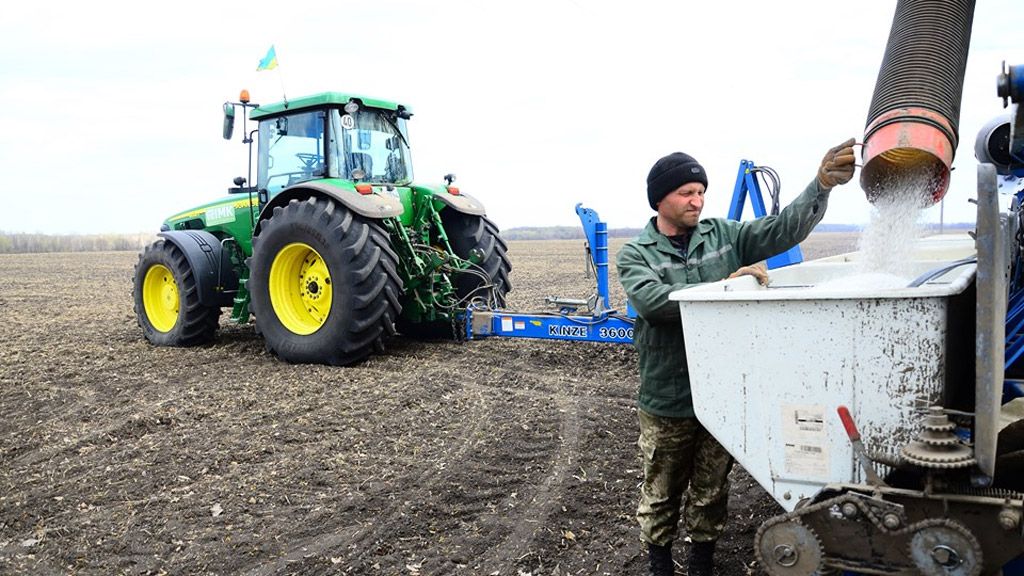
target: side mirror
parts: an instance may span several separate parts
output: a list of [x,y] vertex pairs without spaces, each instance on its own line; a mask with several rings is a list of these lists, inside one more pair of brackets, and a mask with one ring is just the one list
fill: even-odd
[[234,126],[235,108],[233,104],[226,102],[223,106],[224,115],[223,128],[223,138],[228,141],[232,138]]

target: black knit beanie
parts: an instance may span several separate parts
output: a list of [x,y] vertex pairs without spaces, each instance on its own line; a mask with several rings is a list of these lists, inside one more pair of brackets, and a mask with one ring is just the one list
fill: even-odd
[[658,160],[651,169],[647,178],[647,185],[649,201],[651,208],[657,210],[656,206],[664,197],[684,184],[692,182],[700,182],[707,188],[707,177],[704,169],[693,157],[681,152],[675,152]]

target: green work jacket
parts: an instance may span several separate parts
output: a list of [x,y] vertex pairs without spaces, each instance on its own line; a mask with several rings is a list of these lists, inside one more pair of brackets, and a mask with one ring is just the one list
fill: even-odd
[[[667,298],[671,292],[698,284],[723,280],[742,266],[753,264],[789,249],[805,239],[826,212],[829,189],[820,189],[816,178],[797,198],[777,215],[741,222],[718,218],[700,220],[691,234],[685,256],[656,227],[656,218],[652,218],[640,235],[624,245],[617,255],[617,272],[630,302],[637,312],[634,334],[634,344],[639,354],[640,385],[638,397],[639,408],[656,416],[683,418],[694,417],[688,369],[678,303]],[[699,338],[701,334],[690,326],[689,338]],[[729,342],[721,342],[721,350],[727,354]]]

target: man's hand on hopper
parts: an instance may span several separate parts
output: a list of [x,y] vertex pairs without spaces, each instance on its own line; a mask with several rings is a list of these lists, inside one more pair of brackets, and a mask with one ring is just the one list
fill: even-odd
[[749,266],[745,266],[740,268],[728,277],[730,279],[745,275],[753,276],[761,286],[766,286],[768,282],[768,276],[766,266],[762,263],[758,263]]

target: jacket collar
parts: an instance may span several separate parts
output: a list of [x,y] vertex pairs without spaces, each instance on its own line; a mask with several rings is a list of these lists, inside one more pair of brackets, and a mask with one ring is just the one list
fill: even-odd
[[[641,245],[653,245],[661,252],[678,256],[679,252],[667,237],[658,230],[656,224],[656,217],[652,217],[639,236],[638,240]],[[687,255],[692,254],[696,247],[704,242],[704,235],[711,225],[705,220],[701,220],[692,232],[687,250]]]

